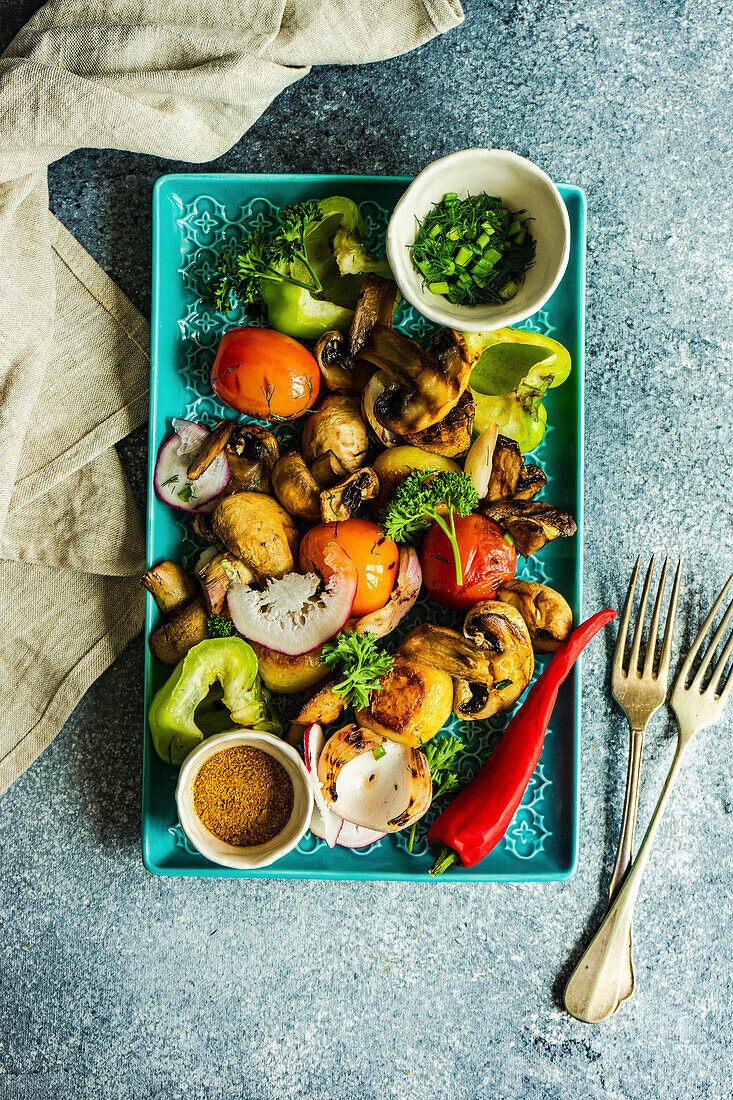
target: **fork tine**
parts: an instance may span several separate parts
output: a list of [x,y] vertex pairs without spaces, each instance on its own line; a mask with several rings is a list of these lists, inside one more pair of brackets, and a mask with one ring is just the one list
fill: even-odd
[[708,688],[717,684],[717,691],[713,690],[723,705],[733,687],[733,672],[729,674],[724,684],[719,683],[728,660],[733,652],[733,633],[732,633],[713,671]]
[[733,574],[727,580],[692,645],[688,654],[678,674],[678,681],[684,685],[694,660],[717,613],[733,580]]
[[721,640],[730,621],[733,616],[733,600],[725,613],[702,658],[697,672],[689,687],[700,687],[703,677],[714,655],[716,649]]
[[646,609],[656,558],[652,555],[645,580],[640,601],[638,616],[629,658],[628,675],[637,675],[639,655]]
[[668,558],[665,558],[660,579],[647,639],[646,652],[642,675],[647,676],[651,675],[655,653],[662,601],[665,588],[668,565]]
[[640,555],[637,560],[630,580],[622,615],[618,630],[616,646],[614,656],[614,669],[619,671],[623,670],[623,659],[628,629],[640,564]]
[[680,588],[682,559],[678,563],[669,604],[665,631],[658,669],[658,679],[667,679],[670,665],[673,634]]

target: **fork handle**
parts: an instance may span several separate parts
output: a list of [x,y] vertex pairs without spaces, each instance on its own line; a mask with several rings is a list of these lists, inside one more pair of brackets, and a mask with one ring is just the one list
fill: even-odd
[[610,899],[613,900],[630,866],[638,802],[640,775],[645,726],[635,729],[632,725],[631,731],[628,769],[624,808],[619,842],[615,864],[609,888]]
[[611,1016],[618,1006],[620,981],[623,971],[619,963],[628,947],[633,911],[645,868],[666,806],[683,760],[687,745],[679,743],[664,786],[637,856],[596,934],[578,963],[566,986],[564,1000],[567,1011],[577,1019],[589,1023],[599,1023]]

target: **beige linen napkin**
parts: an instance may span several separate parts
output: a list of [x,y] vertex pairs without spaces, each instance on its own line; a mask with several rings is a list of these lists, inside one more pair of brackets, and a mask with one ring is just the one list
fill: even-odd
[[230,148],[284,88],[307,74],[310,65],[376,62],[406,52],[462,21],[458,0],[52,0],[37,12],[0,59],[0,735],[0,794],[54,737],[85,690],[141,627],[143,602],[138,580],[145,553],[140,518],[113,445],[146,418],[149,330],[144,318],[48,210],[46,170],[49,163],[78,147],[126,149],[195,162],[210,160]]

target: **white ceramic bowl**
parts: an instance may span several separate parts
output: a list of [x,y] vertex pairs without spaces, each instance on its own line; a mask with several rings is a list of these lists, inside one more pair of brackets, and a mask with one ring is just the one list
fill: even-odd
[[[292,850],[298,843],[308,828],[311,815],[313,799],[309,780],[304,764],[295,749],[278,738],[264,732],[241,729],[235,729],[207,738],[187,756],[181,767],[175,794],[180,824],[190,843],[205,857],[215,863],[235,869],[252,869],[268,866]],[[203,826],[193,807],[193,785],[199,769],[206,759],[217,752],[232,746],[252,746],[270,754],[284,767],[293,784],[294,804],[290,819],[282,831],[266,843],[246,848],[231,846],[213,835]]]
[[[504,150],[476,148],[460,151],[431,163],[417,176],[395,207],[387,230],[387,256],[401,293],[420,313],[436,323],[461,330],[488,331],[518,323],[536,312],[548,301],[561,279],[568,262],[570,237],[569,217],[559,191],[547,174],[529,160]],[[409,248],[417,235],[417,224],[444,195],[456,191],[461,198],[483,192],[500,197],[509,210],[525,209],[531,218],[530,231],[536,242],[536,258],[514,298],[500,305],[459,306],[424,289],[422,276],[412,266]]]

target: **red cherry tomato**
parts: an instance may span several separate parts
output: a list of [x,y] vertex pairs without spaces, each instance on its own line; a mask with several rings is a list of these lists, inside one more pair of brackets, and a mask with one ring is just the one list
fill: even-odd
[[231,329],[222,337],[211,371],[212,387],[221,400],[238,411],[262,419],[292,419],[304,413],[317,401],[320,385],[320,372],[314,356],[301,344],[289,336],[273,330],[250,326]]
[[358,571],[357,591],[351,616],[363,616],[379,609],[387,602],[396,578],[400,552],[395,542],[386,538],[377,525],[364,519],[352,518],[344,521],[325,523],[311,529],[301,541],[299,554],[300,568],[305,572],[313,570],[328,578],[323,556],[325,546],[330,542],[335,542],[344,550]]
[[493,599],[500,584],[514,576],[516,568],[516,551],[514,545],[506,540],[502,528],[494,521],[480,514],[474,514],[455,518],[456,538],[460,554],[464,584],[457,586],[454,553],[450,542],[438,524],[433,526],[426,537],[421,554],[421,561],[424,582],[432,596],[441,603],[453,608],[466,609],[484,599]]

